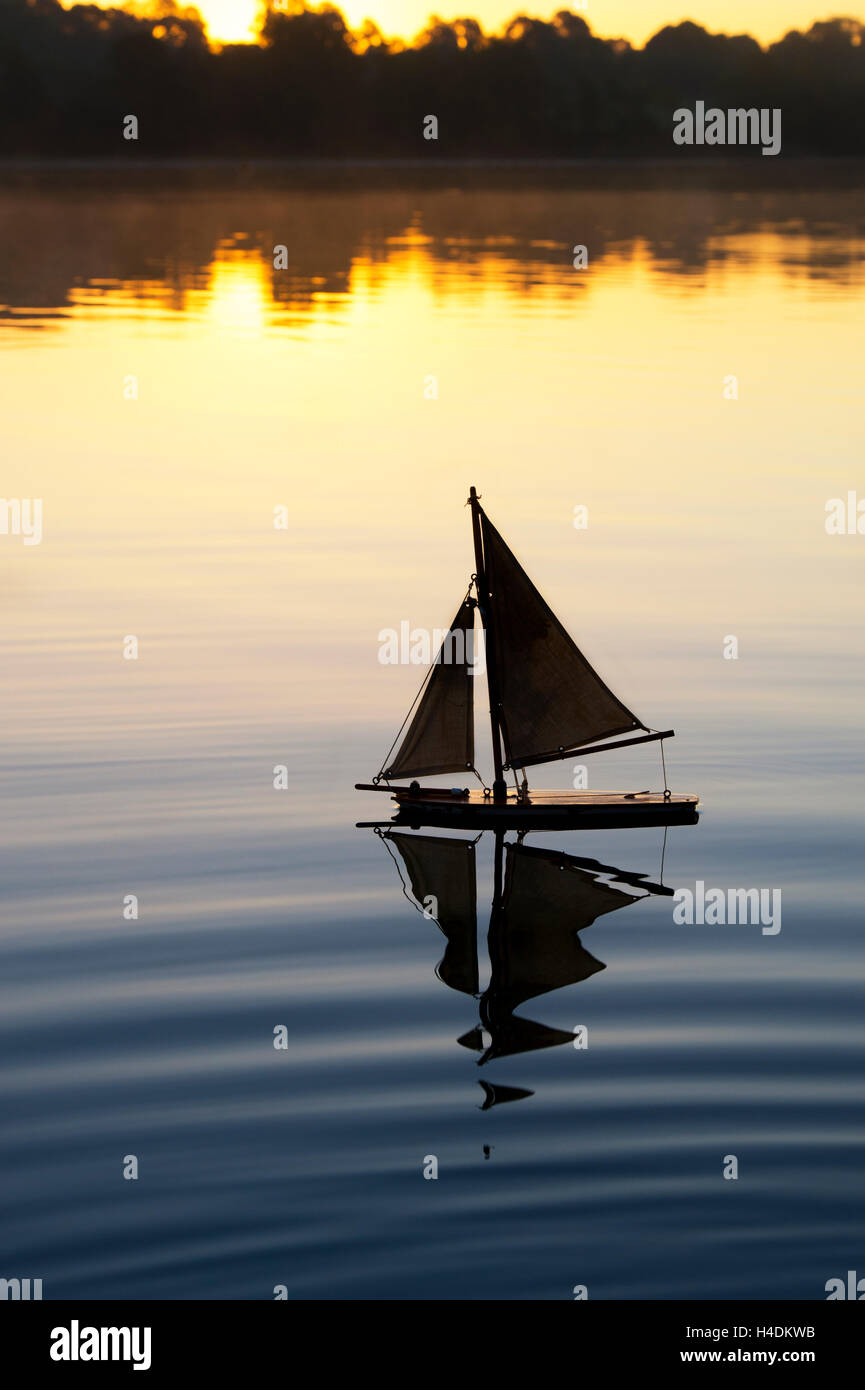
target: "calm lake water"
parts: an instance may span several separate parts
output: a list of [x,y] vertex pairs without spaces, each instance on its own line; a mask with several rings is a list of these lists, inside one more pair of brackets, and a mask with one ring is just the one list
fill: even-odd
[[[823,1299],[826,1280],[865,1267],[863,1171],[862,730],[864,536],[827,534],[826,501],[865,494],[862,325],[865,320],[865,216],[854,194],[582,191],[45,191],[34,185],[0,196],[0,394],[4,426],[2,495],[43,500],[42,543],[0,534],[4,642],[0,966],[2,1276],[43,1278],[45,1298],[270,1299],[281,1285],[290,1299],[570,1299],[581,1284],[592,1299]],[[419,667],[379,663],[381,629],[446,625],[473,571],[468,485],[612,689],[649,725],[678,731],[666,754],[671,787],[703,797],[697,827],[530,835],[527,843],[598,863],[577,872],[583,902],[604,911],[579,937],[592,962],[579,980],[564,961],[550,988],[485,1037],[477,999],[488,986],[492,844],[476,845],[479,978],[435,970],[447,943],[406,897],[401,854],[355,822],[388,817],[388,799],[352,790],[378,769],[420,681]],[[637,874],[656,884],[781,890],[782,929],[675,923],[673,899],[634,886]],[[589,786],[662,787],[655,746],[589,760]],[[550,899],[550,940],[574,952],[570,924]],[[535,769],[534,785],[571,787],[572,766]],[[478,723],[478,764],[490,773],[484,724]],[[491,1040],[509,1053],[477,1064]]]

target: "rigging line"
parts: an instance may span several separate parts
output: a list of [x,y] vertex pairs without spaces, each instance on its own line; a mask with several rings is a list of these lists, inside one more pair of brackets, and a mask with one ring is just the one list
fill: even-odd
[[431,677],[435,664],[433,662],[424,676],[420,687],[410,706],[406,716],[396,735],[394,740],[380,767],[379,771],[373,779],[373,783],[377,784],[384,775],[384,769],[388,765],[394,750],[425,688]]
[[473,764],[470,769],[478,779],[486,793],[491,790],[487,785],[476,767]]
[[[392,754],[423,692],[426,685],[430,679],[437,664],[435,659],[425,674],[417,693],[397,734],[381,765],[378,773],[373,779],[373,783],[377,785],[384,775],[384,769],[388,764]],[[469,598],[474,580],[473,575],[463,600],[463,604]]]
[[661,885],[663,886],[664,863],[668,830],[669,826],[665,826],[663,836],[661,858],[659,874],[659,880]]
[[[659,741],[659,745],[664,785],[664,794],[665,800],[669,800],[671,796],[671,792],[668,783],[664,749],[664,740],[662,736]],[[642,727],[651,733],[658,733],[659,731],[653,730],[642,724]]]

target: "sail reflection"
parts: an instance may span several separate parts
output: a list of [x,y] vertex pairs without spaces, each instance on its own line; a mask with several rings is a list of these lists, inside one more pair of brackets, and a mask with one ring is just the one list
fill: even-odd
[[[574,1033],[526,1018],[514,1012],[532,999],[587,980],[607,967],[582,944],[580,933],[603,917],[652,895],[672,896],[673,889],[649,881],[646,875],[623,871],[591,859],[524,844],[522,835],[506,843],[503,831],[495,831],[494,888],[487,940],[490,968],[489,986],[481,992],[479,981],[476,847],[480,839],[448,838],[376,826],[375,832],[385,844],[399,872],[405,894],[414,907],[439,928],[447,943],[435,972],[445,986],[477,999],[479,1022],[456,1039],[459,1045],[478,1054],[477,1065],[574,1042]],[[533,1091],[483,1081],[484,1108],[530,1096]]]
[[391,832],[386,837],[398,850],[408,873],[412,894],[423,912],[432,910],[432,917],[446,938],[445,953],[435,970],[438,976],[449,988],[475,996],[479,990],[479,973],[477,943],[477,903],[474,841]]

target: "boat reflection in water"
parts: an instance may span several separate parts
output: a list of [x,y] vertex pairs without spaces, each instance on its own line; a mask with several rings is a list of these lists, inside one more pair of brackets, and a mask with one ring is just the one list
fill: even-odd
[[[673,889],[649,881],[645,874],[624,872],[592,859],[525,845],[522,833],[506,843],[504,830],[495,830],[494,889],[487,941],[491,970],[488,988],[480,992],[477,938],[477,890],[476,847],[481,836],[471,839],[412,833],[390,824],[372,826],[392,856],[408,899],[426,918],[435,922],[447,942],[436,972],[445,986],[478,999],[479,1023],[456,1040],[463,1046],[479,1053],[478,1064],[576,1041],[574,1034],[517,1015],[514,1011],[531,999],[586,980],[606,967],[581,944],[580,933],[600,918],[651,895],[673,896]],[[484,1108],[534,1094],[528,1090],[484,1082]]]

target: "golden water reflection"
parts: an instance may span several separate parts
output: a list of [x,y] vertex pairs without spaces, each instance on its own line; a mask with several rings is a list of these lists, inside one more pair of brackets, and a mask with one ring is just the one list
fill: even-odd
[[[229,266],[245,265],[247,279],[259,268],[258,284],[273,326],[291,320],[296,313],[331,312],[347,296],[382,285],[421,265],[433,291],[444,296],[501,285],[520,295],[551,286],[567,301],[579,297],[587,284],[573,274],[571,246],[584,243],[598,274],[640,256],[656,275],[669,276],[682,289],[706,287],[729,271],[758,273],[768,266],[785,277],[840,289],[862,285],[865,220],[856,195],[842,191],[762,194],[694,192],[432,192],[167,194],[159,198],[128,192],[53,193],[35,190],[10,190],[0,202],[0,323],[32,326],[68,312],[201,313],[203,302],[229,293]],[[285,246],[286,265],[274,270],[274,247]]]

